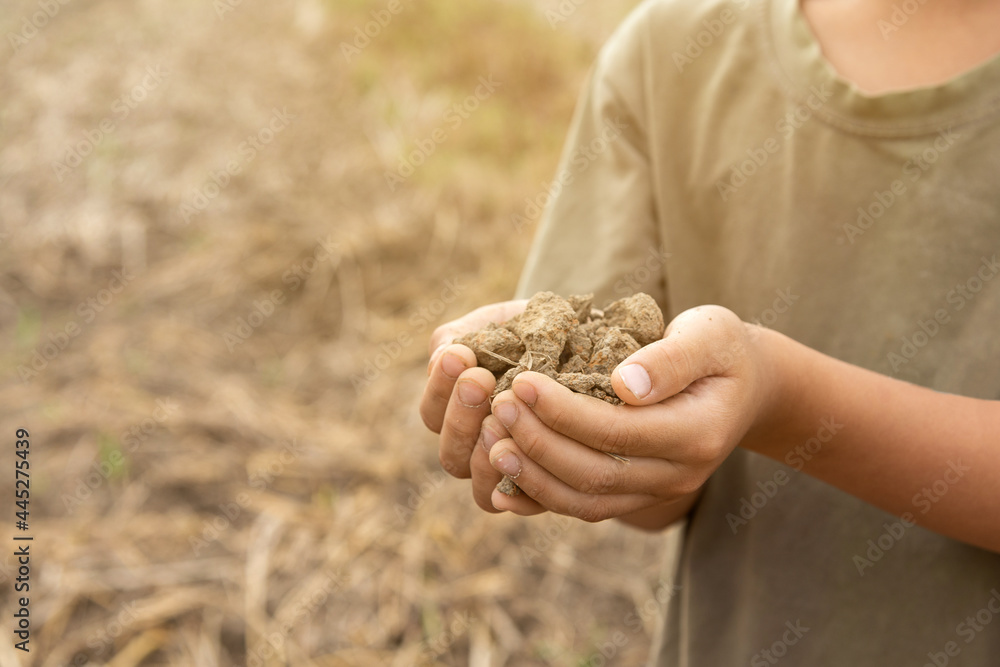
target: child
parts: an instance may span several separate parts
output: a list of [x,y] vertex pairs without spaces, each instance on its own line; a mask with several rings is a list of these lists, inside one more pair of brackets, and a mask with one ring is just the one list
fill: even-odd
[[[1000,187],[1000,2],[990,1],[789,0],[709,1],[649,0],[632,15],[603,49],[575,116],[558,177],[563,186],[547,211],[517,291],[595,292],[599,304],[638,290],[654,295],[671,321],[663,339],[622,362],[612,378],[617,394],[630,405],[618,408],[572,393],[540,374],[525,373],[490,406],[493,374],[477,366],[471,350],[448,342],[488,320],[501,321],[523,308],[523,300],[484,307],[436,331],[421,415],[441,439],[441,462],[453,475],[472,478],[474,499],[486,510],[531,514],[550,510],[594,521],[615,517],[652,530],[688,518],[678,584],[652,664],[721,667],[732,665],[988,665],[1000,655],[1000,285]],[[524,494],[511,498],[492,490],[503,472],[515,477]]]

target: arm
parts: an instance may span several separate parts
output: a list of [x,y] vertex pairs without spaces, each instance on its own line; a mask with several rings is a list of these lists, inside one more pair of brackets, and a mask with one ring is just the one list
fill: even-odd
[[[950,537],[1000,553],[1000,403],[940,393],[835,360],[770,330],[760,330],[763,362],[771,367],[776,388],[770,416],[744,439],[742,446],[788,464],[891,513]],[[803,445],[816,434],[822,420],[834,420],[836,435],[826,444],[815,441],[807,450]]]
[[[716,305],[687,310],[672,321],[663,340],[637,351],[616,369],[612,379],[616,392],[629,406],[608,406],[572,393],[540,374],[524,373],[494,401],[493,411],[511,435],[492,447],[489,460],[496,469],[518,474],[518,484],[539,506],[592,521],[627,516],[648,525],[658,511],[663,522],[689,510],[700,488],[737,445],[785,463],[905,519],[956,539],[1000,553],[1000,403],[938,393],[834,360],[773,331],[743,323],[731,312]],[[495,507],[520,512],[519,501],[493,493]],[[627,465],[598,452],[628,457]]]

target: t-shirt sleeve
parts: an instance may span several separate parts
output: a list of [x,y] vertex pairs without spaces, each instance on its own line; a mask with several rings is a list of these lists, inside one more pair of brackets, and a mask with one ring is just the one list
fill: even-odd
[[640,291],[650,294],[665,308],[664,264],[667,254],[659,234],[652,185],[643,85],[645,69],[641,16],[633,15],[606,44],[595,63],[577,106],[557,174],[549,191],[552,196],[545,210],[516,292],[523,298],[541,290],[550,290],[564,295],[594,292],[597,305]]

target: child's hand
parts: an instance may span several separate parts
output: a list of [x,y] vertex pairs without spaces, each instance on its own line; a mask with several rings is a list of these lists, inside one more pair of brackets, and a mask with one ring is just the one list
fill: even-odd
[[[491,498],[493,506],[520,514],[532,514],[544,509],[592,521],[622,516],[651,506],[684,498],[697,491],[752,428],[761,426],[769,417],[773,383],[759,343],[759,331],[723,307],[706,306],[682,312],[668,327],[664,339],[633,354],[616,369],[611,379],[617,395],[630,405],[614,406],[573,392],[539,373],[523,373],[514,380],[513,388],[498,395],[491,410],[511,435],[493,444],[488,457],[495,468],[513,477],[524,494],[510,498],[495,490]],[[606,454],[628,458],[626,463]]]
[[[428,367],[429,378],[422,397],[420,415],[429,429],[440,434],[439,457],[443,468],[455,477],[473,479],[473,495],[478,505],[488,511],[497,511],[490,503],[491,492],[502,477],[489,463],[488,448],[478,444],[485,433],[489,444],[508,435],[502,425],[491,415],[489,398],[495,388],[495,378],[490,371],[477,366],[476,356],[470,348],[451,342],[466,333],[480,329],[489,322],[502,323],[524,310],[527,300],[496,303],[480,308],[435,330],[430,341],[431,358]],[[542,511],[535,505],[534,512]]]

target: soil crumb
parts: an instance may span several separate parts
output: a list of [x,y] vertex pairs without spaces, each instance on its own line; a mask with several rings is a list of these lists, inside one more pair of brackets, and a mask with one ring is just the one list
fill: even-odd
[[[479,365],[493,372],[498,382],[491,398],[510,387],[515,377],[523,371],[541,372],[572,390],[617,405],[623,404],[612,388],[610,376],[616,366],[640,348],[661,338],[665,327],[662,313],[653,298],[643,292],[612,302],[603,311],[593,308],[593,294],[562,297],[550,292],[540,292],[533,296],[522,313],[501,324],[491,323],[454,341],[469,346],[475,353]],[[508,495],[517,495],[521,490],[506,476],[497,488]]]

